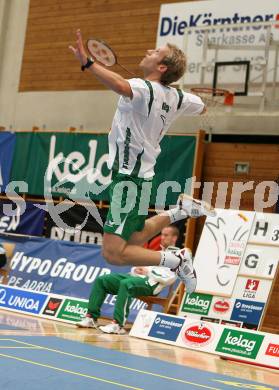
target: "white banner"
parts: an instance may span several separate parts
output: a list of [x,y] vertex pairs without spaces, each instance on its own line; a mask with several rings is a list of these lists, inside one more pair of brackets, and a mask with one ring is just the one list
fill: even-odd
[[231,296],[240,265],[245,249],[255,214],[254,212],[217,209],[217,217],[207,217],[200,240],[195,257],[194,264],[198,277],[197,287],[196,291],[221,296]]
[[[181,49],[186,50],[184,34],[187,28],[224,25],[228,28],[210,30],[209,37],[209,43],[229,46],[238,45],[254,46],[259,45],[263,46],[262,50],[253,51],[241,50],[219,50],[218,55],[218,61],[254,60],[250,70],[251,70],[250,80],[262,75],[262,64],[264,60],[264,47],[267,38],[266,31],[266,27],[256,26],[232,28],[227,27],[232,24],[262,22],[266,22],[274,20],[279,20],[279,5],[277,0],[268,0],[264,1],[258,0],[236,0],[232,2],[226,2],[226,7],[223,0],[215,0],[213,1],[200,1],[180,3],[164,4],[161,7],[158,26],[157,37],[157,46],[159,47],[164,45],[168,42],[178,45]],[[187,77],[187,84],[200,84],[200,79],[204,34],[197,29],[189,34],[186,52],[189,58],[188,62]],[[205,83],[212,83],[215,50],[208,51]],[[239,82],[239,78],[243,69],[239,66],[237,67],[231,67],[228,80],[230,82]],[[278,39],[279,33],[279,28],[272,28],[273,38]],[[270,68],[273,68],[274,51],[270,51]],[[268,72],[268,81],[272,80],[273,72]]]
[[212,302],[208,315],[211,318],[218,318],[224,320],[230,320],[231,314],[234,306],[235,300],[232,298],[226,298],[213,296]]
[[158,313],[146,310],[141,310],[138,315],[133,325],[129,335],[135,337],[178,346],[189,349],[201,351],[259,364],[275,368],[279,368],[279,335],[242,329],[220,325],[215,323],[210,323],[202,321],[189,317],[181,317]]

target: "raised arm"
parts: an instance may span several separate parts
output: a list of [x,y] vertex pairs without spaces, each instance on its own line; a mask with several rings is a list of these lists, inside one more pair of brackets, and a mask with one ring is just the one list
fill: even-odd
[[207,110],[205,105],[201,98],[197,95],[183,91],[183,97],[181,105],[181,111],[182,111],[184,115],[200,115],[205,114]]
[[[107,69],[101,65],[94,61],[94,64],[87,69],[103,84],[108,88],[121,95],[132,98],[133,96],[131,88],[129,82],[120,75],[114,72]],[[86,65],[88,58],[82,39],[81,31],[77,30],[77,36],[76,47],[69,46],[69,48],[80,62],[81,65]]]

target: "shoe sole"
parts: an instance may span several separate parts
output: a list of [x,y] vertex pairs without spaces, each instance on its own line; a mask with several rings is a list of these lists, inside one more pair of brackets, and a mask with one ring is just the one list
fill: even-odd
[[102,327],[98,328],[104,333],[109,334],[122,335],[126,334],[126,331],[120,332],[109,332],[102,329]]
[[182,203],[185,198],[190,201],[203,208],[205,212],[204,214],[207,216],[212,216],[212,217],[216,216],[216,212],[213,206],[210,204],[204,201],[198,200],[194,198],[187,194],[181,194],[180,196]]

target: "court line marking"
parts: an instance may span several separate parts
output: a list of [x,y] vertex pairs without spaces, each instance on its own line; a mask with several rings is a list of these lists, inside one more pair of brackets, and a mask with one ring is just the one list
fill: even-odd
[[16,357],[9,355],[4,354],[0,354],[0,356],[12,359],[26,363],[28,363],[39,366],[52,369],[58,371],[70,374],[87,378],[111,384],[135,390],[145,390],[142,388],[140,388],[127,385],[117,382],[104,379],[73,371],[60,368],[52,366],[47,364],[39,363],[34,361]]
[[243,388],[257,390],[276,390],[270,387],[264,387],[266,386],[259,383],[257,386],[257,384],[245,383],[229,380],[218,380],[216,379],[215,381],[222,383],[226,385],[232,385],[232,387],[234,387]]
[[212,390],[221,390],[218,388],[204,385],[171,377],[146,371],[141,370],[117,364],[104,361],[97,359],[90,358],[80,355],[78,355],[58,350],[45,347],[34,344],[29,343],[18,340],[12,339],[4,339],[0,338],[0,341],[6,340],[31,346],[36,347],[39,349],[45,350],[65,355],[75,357],[81,359],[90,361],[106,365],[131,371],[160,378],[170,380],[181,383],[194,385],[194,386]]
[[36,350],[42,349],[37,347],[20,346],[1,346],[0,344],[0,349],[29,349],[27,350],[32,349],[38,349]]

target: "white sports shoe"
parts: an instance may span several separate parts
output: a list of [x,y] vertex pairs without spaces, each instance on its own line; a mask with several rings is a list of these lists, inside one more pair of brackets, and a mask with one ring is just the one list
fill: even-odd
[[212,216],[212,217],[216,216],[216,212],[214,208],[208,203],[207,202],[196,199],[186,194],[180,194],[177,203],[180,208],[189,216],[195,218],[203,216]]
[[93,328],[98,329],[98,325],[96,321],[91,317],[87,317],[86,315],[81,321],[76,323],[76,326],[82,328]]
[[109,324],[104,326],[100,326],[99,328],[102,332],[110,334],[122,334],[120,335],[126,334],[126,332],[124,328],[120,327],[121,326],[117,323],[112,322],[112,323]]
[[186,286],[186,292],[190,294],[194,292],[196,288],[197,282],[197,278],[196,273],[193,266],[193,262],[192,255],[191,251],[187,248],[183,248],[175,253],[178,258],[179,256],[180,260],[180,264],[175,270],[176,273],[181,280]]

